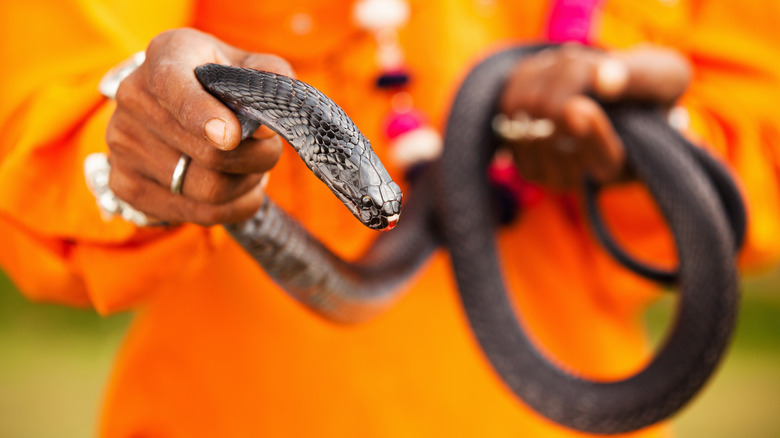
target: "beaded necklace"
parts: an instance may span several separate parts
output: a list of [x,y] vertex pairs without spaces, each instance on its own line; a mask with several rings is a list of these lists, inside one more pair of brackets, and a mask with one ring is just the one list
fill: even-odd
[[407,88],[412,77],[405,60],[403,47],[399,43],[398,32],[408,21],[410,13],[409,3],[405,0],[361,0],[356,2],[353,11],[353,18],[360,27],[373,34],[377,47],[375,60],[378,72],[375,82],[376,87],[386,92],[391,102],[391,110],[383,120],[383,130],[389,142],[390,157],[394,164],[407,171],[407,177],[413,172],[417,165],[435,159],[440,153],[442,146],[442,138],[438,131],[432,127],[425,114],[414,106],[413,99]]
[[[411,178],[422,163],[435,159],[441,152],[442,138],[438,131],[432,127],[423,112],[415,108],[407,87],[412,77],[405,60],[404,51],[398,40],[398,32],[408,21],[411,10],[407,0],[359,0],[353,7],[353,18],[359,27],[373,35],[377,48],[375,61],[378,71],[375,83],[376,87],[387,92],[392,103],[392,109],[383,122],[383,130],[389,142],[391,159],[398,167],[406,170],[407,178]],[[552,42],[577,42],[590,45],[592,24],[600,0],[554,0],[551,4],[545,38]],[[545,196],[545,190],[524,180],[510,160],[497,159],[487,171],[500,199],[502,222],[511,222],[521,210],[539,203]],[[572,202],[565,202],[567,208],[574,217]]]

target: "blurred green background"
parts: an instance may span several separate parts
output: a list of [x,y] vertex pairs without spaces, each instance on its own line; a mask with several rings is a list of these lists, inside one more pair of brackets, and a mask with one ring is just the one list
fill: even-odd
[[[90,311],[27,302],[15,289],[5,276],[0,273],[0,438],[49,438],[90,437],[95,435],[98,411],[112,361],[131,316],[126,314],[103,318]],[[780,271],[744,281],[744,295],[739,325],[735,341],[725,362],[704,391],[674,419],[677,437],[730,437],[775,438],[780,436]],[[647,312],[647,321],[654,338],[659,339],[667,326],[674,301],[670,294]]]

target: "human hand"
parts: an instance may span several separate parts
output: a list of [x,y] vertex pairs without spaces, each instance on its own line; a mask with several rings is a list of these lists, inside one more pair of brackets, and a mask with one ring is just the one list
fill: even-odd
[[[263,126],[251,137],[241,142],[241,126],[235,115],[225,106],[203,89],[194,74],[194,67],[210,62],[241,66],[293,76],[292,68],[286,61],[273,55],[250,53],[231,46],[207,34],[191,29],[176,29],[159,34],[148,45],[145,62],[121,83],[116,94],[117,107],[107,129],[106,140],[111,153],[109,159],[111,166],[109,187],[115,195],[150,217],[169,223],[191,222],[206,225],[237,222],[250,217],[259,209],[264,199],[261,183],[263,176],[279,159],[282,146],[279,137]],[[182,154],[191,158],[179,194],[174,194],[171,187],[173,173]]]
[[515,69],[508,81],[500,101],[500,110],[505,117],[497,122],[506,124],[521,118],[520,134],[507,141],[522,176],[527,180],[557,190],[568,190],[578,185],[586,173],[602,184],[624,179],[627,172],[623,146],[605,113],[589,95],[608,101],[628,100],[653,102],[670,107],[686,89],[691,77],[691,67],[685,58],[673,50],[655,46],[640,46],[626,51],[602,52],[575,45],[565,45],[556,49],[544,50],[523,60]]

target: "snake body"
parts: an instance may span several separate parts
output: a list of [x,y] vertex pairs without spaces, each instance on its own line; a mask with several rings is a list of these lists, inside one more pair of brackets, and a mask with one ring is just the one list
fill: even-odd
[[[656,200],[675,237],[680,264],[674,279],[680,287],[680,302],[674,329],[654,359],[636,375],[614,382],[594,382],[566,372],[547,360],[534,345],[531,336],[525,332],[507,295],[494,240],[491,188],[485,174],[497,144],[490,127],[504,82],[517,62],[543,46],[505,50],[483,61],[465,79],[452,106],[447,125],[443,155],[416,183],[404,209],[404,218],[394,232],[382,234],[364,256],[353,262],[341,260],[269,201],[252,220],[228,227],[229,232],[285,290],[321,315],[344,321],[361,321],[386,308],[401,286],[442,242],[449,251],[463,306],[475,335],[492,366],[512,391],[539,413],[567,427],[594,433],[618,433],[638,429],[666,418],[688,401],[703,386],[724,353],[734,327],[738,305],[737,274],[734,261],[735,239],[730,227],[738,218],[729,222],[725,211],[734,192],[728,184],[712,183],[713,176],[727,178],[727,172],[706,170],[688,143],[651,108],[623,105],[604,107],[625,145],[628,160]],[[205,87],[255,127],[259,122],[272,128],[293,145],[312,170],[325,160],[305,151],[324,149],[317,135],[308,128],[324,123],[319,119],[326,114],[338,114],[338,124],[344,120],[334,103],[320,94],[296,95],[303,86],[281,87],[257,86],[280,79],[271,73],[236,70],[235,74],[221,73],[230,67],[203,67],[195,72]],[[392,216],[398,210],[384,208],[396,186],[382,177],[373,181],[393,189],[378,189],[385,204],[370,211]],[[353,199],[361,199],[364,189],[356,187],[336,194],[354,213]],[[350,173],[344,181],[326,183],[335,191],[361,180]],[[345,148],[363,145],[360,153],[372,154],[365,139],[340,144]],[[381,229],[384,220],[356,214],[365,223]],[[374,157],[361,160],[378,170]],[[335,148],[346,158],[356,153]],[[349,125],[344,132],[358,132]],[[204,69],[215,72],[206,76]]]

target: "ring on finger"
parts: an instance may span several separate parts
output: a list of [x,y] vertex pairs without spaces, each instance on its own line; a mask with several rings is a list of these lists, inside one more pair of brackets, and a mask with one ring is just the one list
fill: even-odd
[[182,154],[179,159],[174,169],[170,185],[170,189],[173,194],[177,195],[181,194],[185,174],[191,160],[190,157],[185,154]]
[[555,125],[553,121],[547,118],[531,118],[526,112],[517,112],[510,118],[506,114],[500,113],[493,118],[492,127],[495,133],[501,138],[508,141],[541,140],[549,137],[555,132]]

